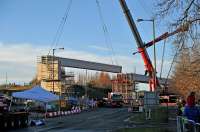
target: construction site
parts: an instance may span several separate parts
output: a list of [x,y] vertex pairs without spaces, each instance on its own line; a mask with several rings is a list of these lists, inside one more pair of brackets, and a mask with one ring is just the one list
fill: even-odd
[[[36,131],[40,132],[45,131],[56,132],[71,131],[90,132],[94,131],[129,132],[200,132],[200,94],[199,90],[200,52],[199,40],[200,4],[200,0],[190,0],[186,1],[182,0],[140,1],[123,0],[113,1],[102,1],[98,0],[90,1],[83,1],[64,0],[57,2],[53,1],[46,3],[48,1],[38,2],[35,1],[15,3],[6,2],[2,5],[4,13],[0,14],[4,20],[0,24],[6,35],[0,33],[0,47],[2,49],[2,55],[0,70],[5,75],[4,79],[0,79],[0,131],[11,131],[28,132]],[[20,4],[28,5],[19,9]],[[11,17],[5,12],[12,11]],[[51,44],[49,38],[53,38]],[[11,5],[12,9],[7,5]]]

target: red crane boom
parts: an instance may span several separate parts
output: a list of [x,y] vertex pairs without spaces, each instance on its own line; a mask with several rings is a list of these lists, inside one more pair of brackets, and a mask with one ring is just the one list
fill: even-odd
[[163,40],[180,32],[183,32],[188,31],[189,25],[187,24],[184,25],[178,28],[174,31],[170,33],[168,32],[166,32],[158,37],[153,41],[153,40],[145,44],[144,46],[147,48],[158,42]]
[[149,43],[144,44],[138,31],[134,21],[130,12],[127,5],[125,0],[119,0],[121,6],[123,10],[129,25],[133,35],[136,41],[137,46],[138,48],[138,52],[136,53],[140,53],[143,60],[146,71],[147,72],[149,73],[149,77],[150,77],[149,81],[149,85],[150,91],[154,91],[158,85],[159,87],[160,85],[158,79],[156,76],[155,72],[156,72],[154,68],[147,52],[146,49],[147,48],[151,46],[157,42],[158,42],[177,33],[187,31],[189,26],[189,24],[186,24],[180,27],[174,31],[170,33],[167,32],[163,34],[157,38],[153,41],[147,42]]
[[119,0],[121,6],[123,10],[129,25],[133,35],[136,41],[136,43],[138,47],[138,52],[140,53],[143,60],[146,71],[149,73],[150,80],[149,78],[149,85],[150,91],[154,91],[157,86],[160,86],[158,81],[157,77],[154,76],[155,71],[154,70],[152,63],[147,52],[143,42],[138,31],[134,21],[130,12],[128,8],[125,0]]

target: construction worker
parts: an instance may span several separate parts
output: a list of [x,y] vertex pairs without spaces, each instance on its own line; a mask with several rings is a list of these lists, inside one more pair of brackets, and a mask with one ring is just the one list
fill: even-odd
[[186,106],[186,102],[187,101],[183,100],[179,103],[178,104],[178,110],[177,114],[178,116],[182,116],[184,112],[185,104]]

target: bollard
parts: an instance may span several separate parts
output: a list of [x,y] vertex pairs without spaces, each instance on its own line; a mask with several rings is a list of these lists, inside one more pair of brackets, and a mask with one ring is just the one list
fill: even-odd
[[57,115],[57,112],[54,112],[54,117],[58,116]]
[[183,132],[180,130],[182,130],[180,126],[181,126],[180,122],[180,118],[181,117],[177,116],[177,132]]

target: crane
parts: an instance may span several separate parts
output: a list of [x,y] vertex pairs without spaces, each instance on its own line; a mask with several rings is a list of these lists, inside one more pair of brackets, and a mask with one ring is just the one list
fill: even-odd
[[[160,41],[161,41],[167,38],[176,34],[180,32],[183,32],[188,31],[189,27],[189,23],[187,23],[183,25],[173,31],[169,33],[170,32],[166,32],[156,38],[155,38],[154,42],[153,40],[149,42],[144,44],[143,46],[146,48],[148,48]],[[138,51],[133,53],[134,55],[140,52]]]
[[130,10],[129,10],[125,0],[119,0],[120,4],[125,15],[131,30],[134,37],[135,38],[138,49],[137,53],[141,53],[140,54],[143,60],[145,68],[145,70],[149,75],[150,79],[149,80],[149,85],[150,91],[155,91],[157,87],[161,87],[160,86],[158,79],[155,74],[156,72],[153,66],[147,51],[146,48],[147,48],[155,44],[155,43],[167,38],[177,33],[187,31],[189,26],[189,24],[186,24],[180,27],[174,31],[170,33],[167,32],[163,34],[154,40],[149,42],[145,44],[144,44],[138,31],[135,23],[132,17]]
[[155,38],[154,42],[153,40],[143,45],[147,48],[158,42],[167,38],[176,34],[180,32],[183,32],[188,31],[189,27],[189,23],[187,23],[181,26],[175,30],[169,33],[170,32],[165,32],[165,33],[156,38]]
[[150,91],[155,91],[155,89],[157,86],[161,86],[159,84],[159,82],[156,76],[154,75],[155,71],[153,67],[152,63],[148,54],[145,47],[144,48],[144,44],[138,31],[134,21],[130,12],[127,5],[125,0],[119,0],[121,6],[123,10],[129,25],[131,29],[133,35],[136,41],[137,46],[138,48],[138,52],[140,53],[144,63],[145,68],[148,73],[150,78],[149,81],[149,85]]

